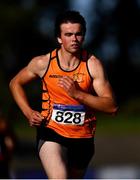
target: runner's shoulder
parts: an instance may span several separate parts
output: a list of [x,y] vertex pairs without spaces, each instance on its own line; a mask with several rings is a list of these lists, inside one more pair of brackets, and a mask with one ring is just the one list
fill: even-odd
[[49,63],[50,55],[48,54],[44,55],[37,56],[33,58],[32,59],[29,63],[27,67],[30,71],[32,71],[37,74],[41,77],[43,73],[44,73],[47,68]]
[[37,64],[39,66],[45,66],[46,68],[46,66],[49,62],[50,57],[49,53],[45,55],[43,55],[37,56],[32,59],[31,62],[32,63]]
[[48,65],[49,61],[49,54],[45,54],[47,55],[42,55],[34,57],[33,57],[29,63],[29,66],[34,66],[40,69],[41,68],[42,69]]

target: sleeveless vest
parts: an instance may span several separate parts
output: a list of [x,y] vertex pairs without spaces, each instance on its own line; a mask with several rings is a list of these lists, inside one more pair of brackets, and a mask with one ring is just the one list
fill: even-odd
[[41,113],[47,121],[46,126],[47,128],[51,128],[52,129],[59,134],[65,137],[72,138],[89,138],[94,136],[96,127],[96,118],[95,118],[93,110],[86,106],[82,104],[73,98],[68,95],[62,88],[58,86],[58,80],[63,76],[70,76],[78,84],[82,91],[89,93],[91,93],[92,82],[92,78],[88,70],[87,62],[88,56],[87,51],[83,50],[82,49],[81,57],[80,61],[77,67],[71,71],[66,71],[62,69],[59,62],[58,53],[58,49],[54,49],[50,54],[50,59],[48,67],[46,71],[46,72],[42,78],[42,109]]

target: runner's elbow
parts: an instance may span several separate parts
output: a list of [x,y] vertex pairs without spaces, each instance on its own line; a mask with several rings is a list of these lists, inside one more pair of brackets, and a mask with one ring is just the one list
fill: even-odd
[[115,115],[117,114],[118,110],[119,107],[116,105],[112,107],[110,111],[110,114]]
[[16,84],[16,81],[14,77],[13,80],[12,78],[9,84],[9,87],[11,91],[15,86]]
[[12,89],[14,82],[14,80],[12,79],[9,84],[9,88]]

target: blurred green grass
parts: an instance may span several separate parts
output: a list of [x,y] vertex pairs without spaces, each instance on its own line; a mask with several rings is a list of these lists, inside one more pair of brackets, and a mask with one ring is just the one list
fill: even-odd
[[116,135],[127,134],[140,134],[140,116],[134,116],[136,117],[124,115],[118,114],[120,115],[118,115],[114,117],[108,117],[108,115],[99,115],[97,119],[97,128],[96,132],[100,135],[106,134],[110,135],[108,134],[114,135],[112,134]]
[[115,134],[119,135],[124,134],[140,134],[140,98],[136,97],[138,98],[133,98],[120,105],[119,108],[118,113],[114,116],[101,113],[97,113],[97,132],[99,135],[102,134]]

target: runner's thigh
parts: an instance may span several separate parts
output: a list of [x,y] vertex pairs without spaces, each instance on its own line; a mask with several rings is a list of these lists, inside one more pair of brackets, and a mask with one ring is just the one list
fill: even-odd
[[39,153],[40,158],[43,166],[48,177],[48,178],[63,179],[67,178],[67,173],[65,157],[65,148],[61,145],[55,142],[47,141],[45,141],[43,145],[42,145],[40,150]]

